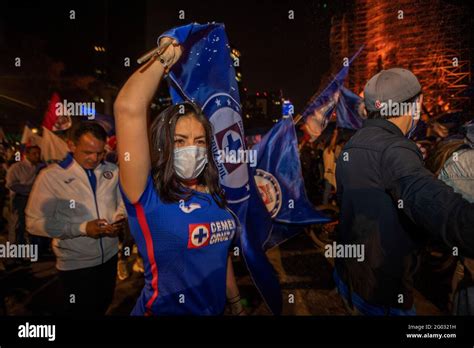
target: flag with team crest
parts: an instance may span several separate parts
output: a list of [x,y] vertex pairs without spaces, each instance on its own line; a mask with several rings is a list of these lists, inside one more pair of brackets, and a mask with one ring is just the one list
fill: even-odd
[[220,183],[224,190],[230,209],[238,216],[240,223],[240,231],[238,241],[241,247],[242,255],[256,286],[265,302],[274,314],[281,313],[281,291],[277,276],[264,251],[263,245],[270,235],[272,220],[263,201],[248,198],[259,194],[253,178],[249,173],[249,164],[242,161],[222,161],[222,155],[247,151],[244,141],[244,130],[241,115],[241,107],[233,62],[230,55],[230,48],[223,24],[213,24],[202,25],[194,23],[167,31],[158,38],[158,44],[161,37],[170,37],[176,39],[183,48],[183,53],[178,62],[174,64],[167,78],[173,103],[192,101],[200,107],[213,126],[212,149],[219,174]]
[[[252,168],[251,173],[255,178],[260,195],[270,214],[273,222],[271,235],[264,244],[264,249],[267,250],[287,240],[302,231],[301,226],[329,222],[330,220],[314,208],[308,199],[305,190],[298,150],[298,142],[292,117],[284,117],[263,137],[261,141],[252,148],[257,151],[257,159],[256,166]],[[252,200],[258,198],[252,196]]]

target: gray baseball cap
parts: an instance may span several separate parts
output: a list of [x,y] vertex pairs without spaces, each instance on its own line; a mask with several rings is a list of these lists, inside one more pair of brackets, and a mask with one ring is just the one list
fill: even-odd
[[393,68],[386,70],[382,70],[371,78],[367,83],[364,89],[364,100],[365,106],[368,111],[376,111],[380,109],[380,103],[389,103],[389,99],[393,103],[403,102],[415,96],[421,92],[421,86],[416,76],[411,71],[400,68]]

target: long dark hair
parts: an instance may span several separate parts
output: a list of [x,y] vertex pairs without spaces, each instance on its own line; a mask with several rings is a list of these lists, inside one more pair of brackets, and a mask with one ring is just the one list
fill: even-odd
[[175,203],[182,199],[186,201],[191,197],[192,191],[184,185],[184,180],[177,176],[174,167],[174,137],[176,125],[180,117],[187,116],[192,116],[203,125],[205,132],[205,136],[208,162],[203,171],[198,178],[198,184],[207,186],[209,192],[218,205],[222,208],[226,205],[226,202],[223,191],[219,184],[218,171],[213,157],[211,145],[212,129],[212,125],[202,113],[198,106],[190,102],[178,103],[167,108],[159,114],[157,118],[152,122],[150,130],[150,143],[152,176],[154,181],[154,185],[162,201],[169,203]]

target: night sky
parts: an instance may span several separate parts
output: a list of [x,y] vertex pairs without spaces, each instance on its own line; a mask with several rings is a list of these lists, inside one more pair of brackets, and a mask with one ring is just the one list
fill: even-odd
[[[5,1],[0,6],[0,53],[2,57],[2,73],[16,73],[3,64],[17,51],[25,53],[32,41],[35,47],[25,59],[35,61],[33,50],[45,52],[51,59],[64,61],[68,72],[91,73],[99,60],[108,70],[107,80],[120,86],[136,67],[135,59],[153,46],[159,34],[172,27],[196,21],[202,23],[214,21],[224,23],[231,45],[241,51],[241,68],[244,86],[251,93],[265,91],[269,92],[282,90],[283,94],[294,102],[297,112],[301,112],[305,104],[318,88],[321,77],[329,70],[329,41],[330,17],[345,8],[347,1],[270,1],[266,0],[254,1],[106,1],[97,1],[69,1],[64,3],[29,1]],[[93,49],[94,44],[107,47],[107,52],[99,56]],[[123,67],[123,57],[130,57],[133,65],[129,68]],[[72,9],[76,11],[76,20],[70,20],[68,12]],[[295,20],[288,19],[288,10],[295,10]],[[186,18],[182,21],[178,17],[179,10],[184,10]]]

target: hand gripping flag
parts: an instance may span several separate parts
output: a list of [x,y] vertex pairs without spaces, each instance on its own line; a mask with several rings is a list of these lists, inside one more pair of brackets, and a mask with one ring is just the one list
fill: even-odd
[[259,194],[253,178],[249,176],[249,171],[247,163],[231,163],[218,160],[222,151],[233,151],[245,150],[244,131],[241,115],[240,99],[232,60],[230,54],[230,48],[223,24],[213,24],[201,25],[194,23],[167,31],[158,38],[158,44],[161,37],[170,37],[176,39],[183,48],[183,53],[178,62],[174,64],[167,77],[173,103],[179,103],[187,100],[199,105],[213,126],[213,135],[212,148],[219,173],[220,181],[231,209],[239,218],[241,230],[239,239],[242,255],[257,288],[271,311],[275,314],[281,313],[281,292],[277,276],[264,251],[263,244],[270,234],[271,226],[271,219],[262,200],[252,200],[252,214],[248,214],[250,196]]

